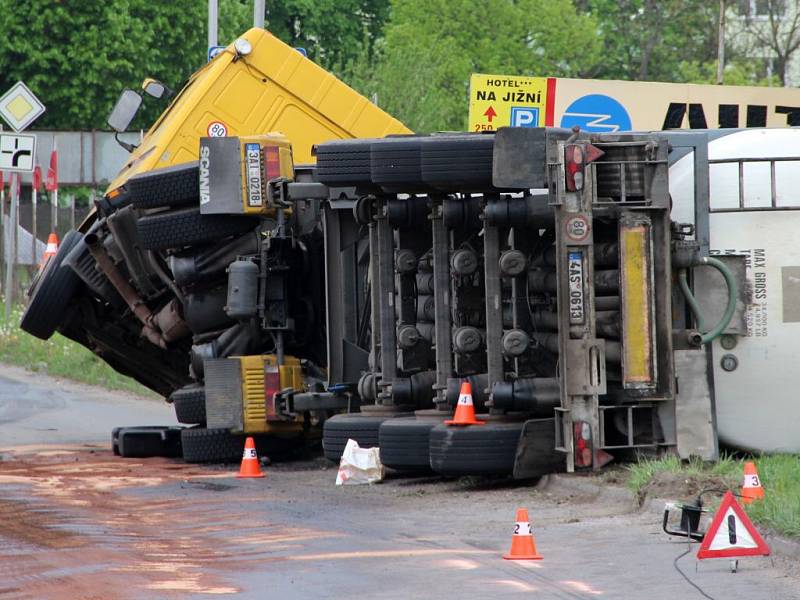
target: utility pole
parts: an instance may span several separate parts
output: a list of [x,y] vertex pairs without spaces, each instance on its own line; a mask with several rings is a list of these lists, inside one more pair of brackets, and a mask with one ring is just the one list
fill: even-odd
[[208,0],[208,48],[218,45],[218,0]]
[[723,80],[725,57],[724,53],[725,37],[725,24],[726,0],[720,0],[719,5],[718,36],[717,69],[716,83],[719,85],[723,84]]
[[254,0],[254,26],[263,29],[265,24],[265,0]]

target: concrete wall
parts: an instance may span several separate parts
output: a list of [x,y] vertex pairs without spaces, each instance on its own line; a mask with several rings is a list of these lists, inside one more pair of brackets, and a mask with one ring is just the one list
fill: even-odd
[[[113,132],[95,130],[89,131],[60,131],[32,130],[25,132],[37,136],[36,151],[37,161],[42,170],[43,180],[46,175],[54,140],[57,140],[58,156],[58,176],[60,185],[84,185],[103,188],[120,169],[130,155],[115,141]],[[131,143],[138,143],[142,133],[134,132],[119,135],[121,139]],[[24,174],[22,183],[31,183],[31,174]]]

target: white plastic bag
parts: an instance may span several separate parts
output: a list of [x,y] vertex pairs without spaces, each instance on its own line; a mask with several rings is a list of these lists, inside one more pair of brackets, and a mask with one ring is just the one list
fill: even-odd
[[379,448],[360,448],[357,442],[349,438],[341,458],[336,480],[336,485],[354,485],[372,483],[383,480],[384,475],[384,468],[380,461]]

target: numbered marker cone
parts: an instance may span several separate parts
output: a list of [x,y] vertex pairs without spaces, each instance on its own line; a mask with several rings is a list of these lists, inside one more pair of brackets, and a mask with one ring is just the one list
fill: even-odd
[[54,231],[53,233],[49,234],[46,249],[40,263],[40,268],[44,266],[50,257],[54,256],[57,253],[59,242],[57,235]]
[[744,464],[744,471],[743,484],[741,491],[742,503],[749,504],[756,500],[760,500],[764,499],[765,495],[764,489],[761,485],[757,470],[754,462],[749,461]]
[[261,478],[265,476],[261,470],[255,447],[254,440],[252,437],[248,437],[246,440],[243,456],[239,472],[237,476],[239,478]]
[[470,382],[464,381],[461,386],[460,393],[453,420],[444,420],[445,425],[485,425],[484,421],[476,419],[472,397],[471,386]]
[[512,560],[540,560],[544,558],[538,554],[529,520],[527,509],[519,508],[516,515],[516,520],[510,550],[507,554],[503,555],[503,559]]

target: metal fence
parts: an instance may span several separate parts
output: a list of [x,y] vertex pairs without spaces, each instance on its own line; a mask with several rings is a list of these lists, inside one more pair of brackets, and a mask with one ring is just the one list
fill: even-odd
[[[33,204],[30,197],[22,199],[18,207],[16,224],[11,222],[10,198],[8,193],[2,205],[0,234],[2,238],[0,245],[0,289],[4,296],[8,296],[6,288],[9,253],[13,252],[12,262],[14,266],[12,290],[12,299],[20,300],[25,289],[34,275],[43,256],[49,235],[54,232],[61,241],[68,231],[80,224],[90,211],[90,207],[75,205],[74,197],[66,189],[61,191],[60,203],[68,205],[56,208],[52,204],[39,202],[34,213]],[[16,231],[16,243],[12,244],[12,239]]]

